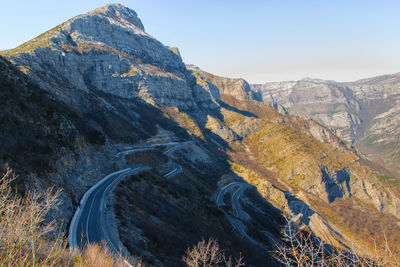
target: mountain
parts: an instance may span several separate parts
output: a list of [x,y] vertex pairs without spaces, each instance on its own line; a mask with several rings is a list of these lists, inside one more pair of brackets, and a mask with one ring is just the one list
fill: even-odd
[[[355,245],[367,252],[372,250],[370,237],[382,242],[385,232],[395,245],[400,242],[400,189],[383,174],[381,169],[337,136],[343,132],[343,137],[355,138],[360,133],[347,130],[348,125],[363,125],[362,109],[365,105],[352,90],[357,84],[341,85],[331,82],[308,80],[300,81],[305,95],[299,93],[285,100],[295,87],[287,85],[281,93],[278,84],[269,102],[264,86],[252,87],[245,80],[220,77],[183,62],[178,49],[166,46],[145,32],[143,24],[134,11],[119,4],[112,4],[73,18],[17,48],[1,52],[0,71],[2,111],[1,116],[1,166],[11,168],[17,173],[24,192],[54,187],[62,189],[61,206],[49,216],[57,219],[65,233],[70,225],[74,213],[87,190],[108,174],[134,166],[142,166],[142,171],[123,179],[111,189],[106,202],[105,226],[112,240],[130,254],[140,256],[146,263],[159,266],[183,266],[182,256],[188,248],[202,239],[215,238],[228,255],[237,257],[242,253],[247,264],[254,266],[279,265],[273,255],[264,251],[273,251],[276,244],[281,244],[286,215],[294,222],[331,246],[346,248]],[[295,110],[314,110],[323,119],[323,112],[313,109],[313,99],[323,99],[327,109],[343,119],[339,124],[324,126],[324,122],[290,114]],[[368,94],[372,108],[377,92],[361,86],[359,95]],[[322,84],[323,88],[317,98],[305,89],[314,84]],[[334,125],[342,127],[336,132]],[[295,106],[304,102],[304,107]]]
[[400,175],[399,138],[399,121],[398,117],[400,90],[400,74],[394,74],[375,77],[354,82],[342,83],[308,78],[298,81],[268,83],[261,85],[252,85],[252,87],[261,90],[264,100],[273,102],[283,106],[289,113],[309,117],[323,124],[333,130],[337,135],[350,144],[353,144],[368,155],[370,159],[389,169],[395,177]]

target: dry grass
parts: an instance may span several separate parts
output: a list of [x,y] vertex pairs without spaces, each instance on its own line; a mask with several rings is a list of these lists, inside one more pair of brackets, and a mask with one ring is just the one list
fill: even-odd
[[[358,247],[353,244],[346,249],[340,249],[329,247],[321,240],[315,237],[312,233],[299,230],[296,224],[289,219],[287,219],[287,224],[283,232],[283,239],[285,245],[276,245],[274,255],[277,260],[284,266],[335,266],[339,267],[352,266],[368,267],[377,266],[387,267],[392,266],[400,266],[398,260],[400,255],[398,251],[392,249],[387,241],[383,245],[384,249],[379,250],[375,249],[373,253],[368,255],[363,255],[363,251]],[[377,248],[376,243],[374,248]]]
[[203,133],[198,124],[187,114],[183,112],[180,112],[177,108],[171,107],[167,107],[164,111],[165,116],[175,121],[182,127],[186,129],[191,135],[204,139]]
[[1,178],[0,185],[0,266],[34,266],[38,265],[45,266],[56,266],[68,261],[68,255],[65,244],[60,235],[52,242],[47,241],[47,235],[55,230],[55,225],[54,221],[46,222],[46,214],[58,204],[59,191],[54,193],[49,190],[43,193],[33,192],[29,192],[23,197],[13,194],[11,184],[16,178],[9,169],[6,174]]
[[[370,237],[379,243],[383,243],[383,235],[386,233],[390,243],[393,243],[393,247],[399,248],[400,229],[396,219],[392,214],[390,199],[395,193],[394,185],[382,180],[391,181],[389,177],[378,177],[378,172],[372,171],[352,150],[345,150],[316,140],[302,130],[300,126],[293,127],[289,122],[284,124],[263,120],[263,127],[253,134],[243,139],[243,143],[248,147],[249,151],[237,150],[230,154],[232,162],[232,171],[243,177],[248,182],[256,186],[260,193],[270,202],[281,208],[277,203],[282,203],[282,201],[273,201],[278,195],[274,195],[269,199],[269,183],[283,191],[290,189],[293,193],[300,192],[305,192],[308,198],[324,201],[312,204],[313,209],[340,229],[340,231],[363,245],[371,243]],[[334,177],[341,171],[348,172],[351,187],[349,191],[343,193],[343,199],[338,198],[328,205],[329,195],[319,187],[324,186],[321,180],[322,174],[322,168],[327,172],[329,176]],[[375,200],[370,200],[368,194],[376,193],[382,196],[388,196],[388,200],[381,201],[388,207],[386,213],[378,212]],[[371,193],[362,189],[364,184],[371,185]],[[352,193],[351,199],[345,199],[350,197],[350,193]]]
[[93,244],[86,247],[75,256],[72,255],[67,247],[67,243],[59,230],[57,238],[51,238],[50,234],[56,232],[60,227],[56,225],[54,220],[49,220],[47,215],[52,210],[56,208],[59,203],[58,198],[61,191],[47,190],[41,193],[37,192],[30,192],[22,197],[16,194],[13,190],[11,185],[15,180],[15,176],[11,170],[8,170],[0,179],[0,266],[77,266],[81,267],[86,266],[127,266],[123,259],[116,255],[104,245]]
[[399,250],[400,248],[400,227],[397,222],[398,221],[393,215],[381,212],[377,210],[371,205],[365,204],[353,197],[350,199],[339,199],[329,205],[315,198],[310,199],[310,201],[314,207],[316,207],[322,216],[330,221],[334,225],[340,229],[343,234],[360,244],[369,251],[373,251],[377,249],[384,251],[387,243],[389,244],[391,248]]
[[[77,256],[75,257],[73,267],[84,267],[88,266],[105,267],[111,266],[116,267],[123,267],[130,266],[125,262],[129,262],[127,260],[117,256],[109,249],[103,244],[90,244]],[[133,266],[142,266],[141,263],[134,264],[133,262],[129,263]]]

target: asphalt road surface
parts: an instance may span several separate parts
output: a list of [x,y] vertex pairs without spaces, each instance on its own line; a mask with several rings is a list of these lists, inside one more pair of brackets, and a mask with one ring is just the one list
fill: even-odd
[[265,247],[264,245],[255,240],[247,234],[246,229],[247,231],[246,227],[241,220],[246,220],[250,218],[248,214],[243,211],[240,204],[239,199],[241,195],[250,185],[242,182],[233,182],[220,189],[218,193],[216,198],[216,202],[217,206],[221,208],[225,204],[223,200],[225,194],[233,188],[235,188],[235,192],[231,195],[231,204],[236,214],[236,218],[230,215],[223,209],[221,209],[224,213],[228,220],[235,229],[246,239],[252,243],[263,248]]
[[[105,199],[107,194],[107,190],[126,176],[150,169],[148,167],[134,166],[109,174],[100,181],[89,189],[84,195],[72,219],[69,230],[69,244],[72,251],[78,248],[82,248],[85,244],[92,243],[99,243],[104,240],[108,243],[108,244],[116,253],[120,252],[116,244],[113,244],[104,228],[104,222],[103,217],[105,206]],[[145,147],[134,148],[126,151],[120,152],[116,155],[120,161],[126,155],[141,151],[145,151],[152,150],[156,147],[163,146],[174,146],[165,152],[167,156],[187,143],[183,143],[171,142],[173,143],[159,144],[155,144]],[[178,164],[174,162],[173,169],[164,175],[166,179],[170,178],[178,174],[182,171],[182,167]]]
[[103,211],[105,207],[105,198],[107,189],[126,176],[145,170],[145,167],[132,167],[118,171],[106,176],[102,180],[87,191],[82,199],[79,207],[76,211],[70,226],[69,235],[69,241],[71,249],[82,248],[85,244],[98,242],[99,243],[103,240],[107,241],[112,249],[119,252],[115,244],[111,242],[104,228],[103,221]]

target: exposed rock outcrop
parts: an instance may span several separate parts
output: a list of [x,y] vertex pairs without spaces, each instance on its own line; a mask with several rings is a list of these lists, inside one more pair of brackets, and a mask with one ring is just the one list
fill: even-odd
[[[219,99],[219,94],[227,94],[240,98],[251,99],[255,97],[255,93],[251,90],[248,83],[242,79],[231,79],[213,76],[209,74],[211,80],[208,87],[205,83],[196,83],[196,78],[192,76],[193,70],[187,70],[181,58],[178,48],[167,47],[146,33],[142,23],[134,11],[118,4],[112,4],[73,18],[48,32],[21,46],[3,53],[9,55],[11,60],[44,88],[70,102],[74,100],[74,93],[77,89],[87,93],[97,91],[127,99],[141,98],[147,102],[161,107],[173,106],[183,110],[212,110],[216,108],[215,100]],[[199,69],[198,73],[206,74]]]
[[[244,193],[246,213],[250,214],[245,223],[250,235],[262,237],[264,231],[279,236],[283,211],[296,216],[319,236],[338,241],[334,217],[328,217],[338,202],[349,209],[348,199],[367,206],[366,211],[388,212],[397,220],[400,216],[400,202],[397,194],[378,179],[378,172],[366,164],[356,152],[345,145],[334,133],[351,142],[362,136],[368,117],[371,126],[369,136],[377,133],[379,137],[373,144],[397,143],[398,139],[390,137],[399,131],[396,122],[399,109],[394,104],[388,109],[381,109],[381,103],[389,103],[398,96],[398,91],[389,89],[396,85],[396,79],[389,77],[350,84],[308,79],[297,82],[277,83],[252,88],[245,80],[219,77],[183,63],[178,48],[165,46],[147,33],[135,12],[119,4],[112,4],[74,18],[15,49],[2,52],[4,56],[25,74],[19,72],[1,60],[2,76],[7,82],[5,87],[15,89],[10,85],[22,83],[23,98],[9,104],[2,94],[0,100],[7,104],[7,110],[1,114],[2,133],[6,138],[0,139],[8,152],[28,151],[31,157],[36,150],[52,166],[45,166],[44,179],[29,164],[27,172],[32,188],[56,186],[65,190],[62,196],[63,205],[56,215],[68,222],[73,209],[86,189],[109,172],[121,167],[113,159],[117,151],[146,143],[186,141],[191,145],[174,152],[169,165],[159,166],[160,155],[148,155],[133,163],[138,164],[150,159],[159,170],[131,177],[118,188],[118,202],[115,206],[125,242],[132,251],[141,253],[156,265],[165,261],[174,266],[179,265],[186,247],[195,243],[200,236],[221,237],[223,245],[236,254],[245,249],[248,255],[257,254],[245,262],[255,265],[269,257],[250,242],[244,242],[236,231],[212,200],[223,177],[243,178],[258,188]],[[175,179],[168,180],[159,175],[174,165],[172,161],[179,162],[183,172]],[[21,165],[21,159],[1,152],[2,163]],[[45,94],[44,100],[36,101],[37,92]],[[20,136],[26,137],[23,149],[19,143]],[[362,111],[366,106],[371,110],[366,116]],[[177,220],[185,231],[178,232]],[[311,119],[287,114],[308,115]],[[200,231],[193,235],[193,224]],[[269,237],[265,236],[259,239],[268,243]],[[20,127],[15,131],[14,120]],[[250,170],[247,176],[243,166]],[[33,130],[24,132],[24,127]],[[226,212],[235,213],[227,208]]]
[[228,78],[216,76],[204,71],[197,67],[193,65],[187,65],[187,67],[197,79],[197,84],[204,88],[206,91],[210,92],[213,97],[217,100],[220,100],[222,94],[229,95],[241,100],[245,100],[252,99],[256,100],[261,101],[262,99],[261,93],[257,90],[251,89],[249,84],[244,79],[238,78]]
[[304,79],[296,82],[282,82],[268,83],[252,87],[260,89],[264,99],[281,105],[291,114],[295,114],[309,117],[335,130],[340,137],[349,142],[353,142],[357,133],[357,128],[361,122],[358,112],[360,111],[360,105],[355,97],[353,97],[347,88],[335,82],[312,79]]
[[308,78],[298,81],[268,83],[261,85],[252,85],[252,87],[261,90],[264,99],[281,105],[290,113],[309,117],[332,129],[342,139],[369,153],[371,158],[393,171],[394,174],[400,175],[399,165],[400,161],[399,122],[400,80],[400,74],[380,76],[349,83],[342,83]]

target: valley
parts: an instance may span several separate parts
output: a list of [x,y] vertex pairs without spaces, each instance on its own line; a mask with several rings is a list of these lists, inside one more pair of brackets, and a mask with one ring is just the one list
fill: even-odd
[[68,249],[77,252],[89,244],[104,242],[116,254],[148,266],[187,266],[181,257],[202,240],[216,240],[227,257],[243,258],[247,266],[281,266],[282,262],[276,258],[276,250],[290,245],[284,238],[288,227],[293,225],[303,233],[309,233],[316,244],[324,243],[323,253],[348,250],[350,254],[372,259],[388,242],[397,252],[400,243],[399,118],[399,75],[395,74],[347,83],[314,79],[253,85],[243,79],[219,77],[183,61],[177,48],[166,46],[147,33],[136,12],[119,4],[111,4],[77,16],[14,49],[0,52],[0,102],[2,109],[0,116],[0,162],[2,171],[12,170],[19,178],[13,183],[21,197],[33,191],[60,190],[59,205],[46,216],[58,226],[45,239],[68,238]]

